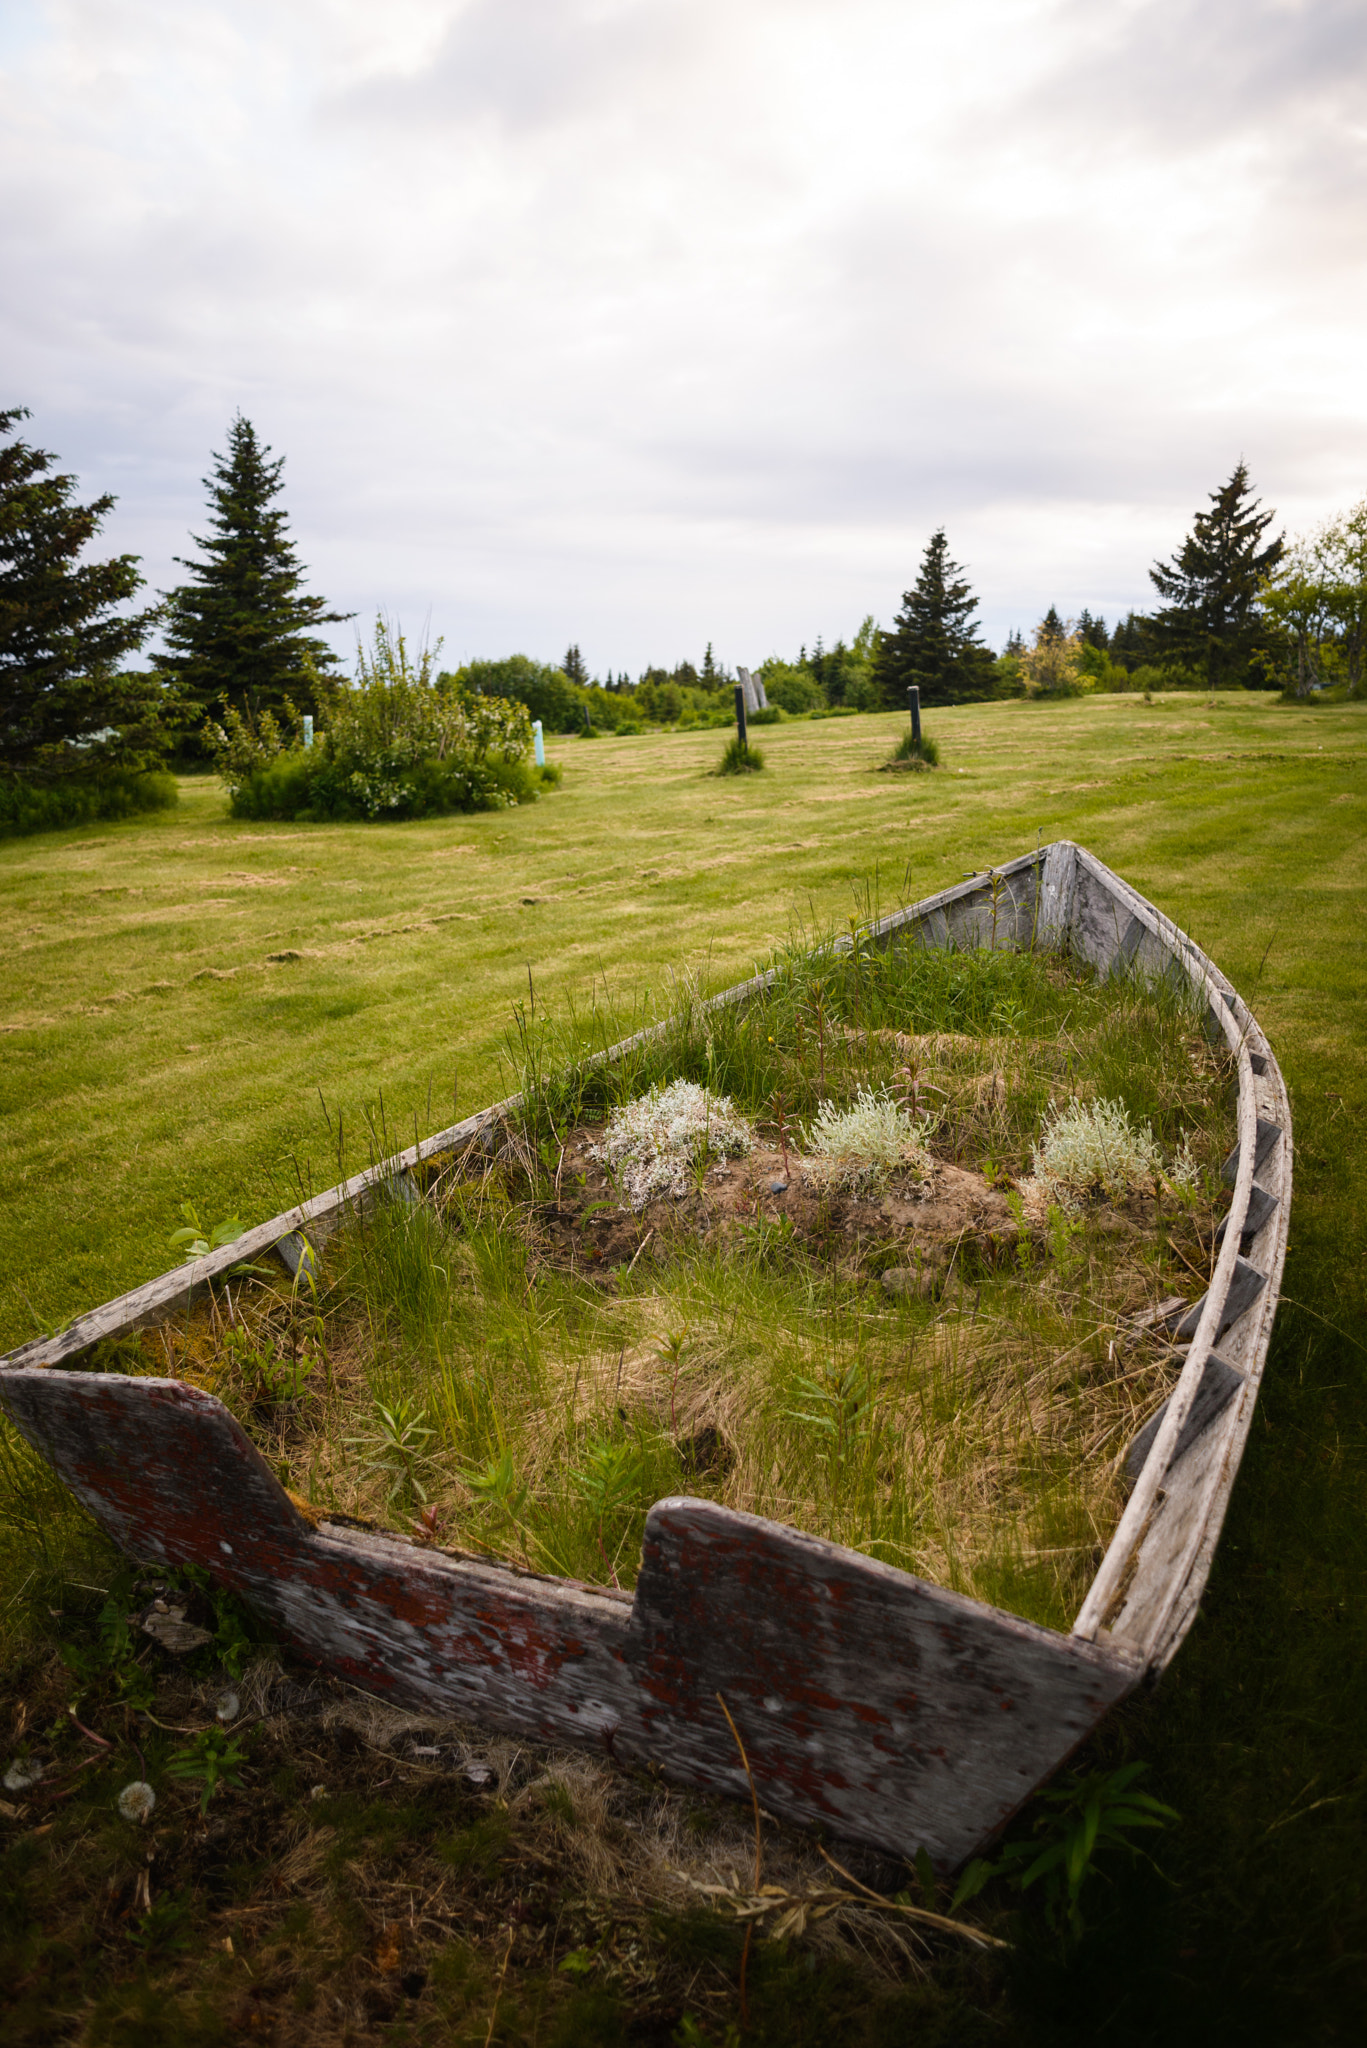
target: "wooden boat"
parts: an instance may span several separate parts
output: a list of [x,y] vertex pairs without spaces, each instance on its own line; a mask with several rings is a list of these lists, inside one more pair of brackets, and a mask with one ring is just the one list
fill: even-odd
[[[1208,1003],[1208,1025],[1238,1063],[1237,1147],[1225,1171],[1234,1189],[1210,1288],[1188,1318],[1189,1355],[1169,1401],[1131,1451],[1135,1482],[1127,1507],[1070,1633],[1044,1628],[800,1532],[696,1498],[664,1498],[650,1510],[634,1594],[570,1582],[315,1518],[289,1497],[224,1405],[192,1384],[72,1369],[96,1342],[175,1315],[216,1275],[275,1246],[290,1263],[378,1185],[473,1140],[513,1102],[484,1111],[250,1231],[231,1246],[159,1278],[0,1359],[0,1405],[113,1539],[140,1559],[204,1567],[263,1612],[293,1649],[378,1696],[549,1742],[589,1746],[681,1782],[745,1796],[746,1782],[719,1702],[724,1699],[741,1733],[760,1797],[769,1810],[907,1856],[924,1846],[940,1868],[954,1868],[983,1845],[1125,1695],[1166,1668],[1195,1618],[1252,1418],[1277,1302],[1291,1199],[1291,1132],[1286,1088],[1262,1030],[1228,981],[1186,935],[1085,849],[1061,841],[883,919],[872,932],[879,943],[1067,947],[1104,973],[1126,966],[1183,977]],[[761,976],[714,999],[741,1002],[765,985]]]

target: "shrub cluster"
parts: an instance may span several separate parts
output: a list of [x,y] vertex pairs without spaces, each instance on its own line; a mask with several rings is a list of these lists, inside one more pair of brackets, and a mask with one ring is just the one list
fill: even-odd
[[234,815],[263,819],[348,820],[401,819],[493,809],[535,799],[541,784],[559,779],[555,770],[539,770],[527,762],[533,736],[527,707],[517,700],[475,695],[448,676],[432,674],[438,649],[423,649],[414,663],[402,635],[378,620],[371,651],[360,650],[356,683],[330,694],[325,727],[311,747],[303,745],[302,721],[287,712],[288,733],[269,711],[252,723],[231,707],[213,729],[216,765],[229,790]]
[[1159,1181],[1181,1192],[1194,1188],[1197,1170],[1186,1139],[1173,1162],[1167,1166],[1149,1123],[1136,1124],[1121,1100],[1102,1097],[1088,1103],[1077,1101],[1050,1106],[1040,1143],[1033,1148],[1033,1176],[1023,1184],[1027,1213],[1034,1213],[1050,1200],[1065,1209],[1076,1209],[1097,1193],[1115,1202],[1149,1190]]
[[117,819],[175,806],[179,798],[175,776],[165,771],[110,768],[83,779],[71,778],[50,783],[27,782],[8,775],[0,776],[0,837],[22,836],[36,832]]
[[828,1100],[822,1100],[808,1136],[812,1157],[807,1164],[807,1176],[815,1185],[854,1190],[882,1185],[891,1171],[900,1169],[919,1181],[927,1178],[932,1168],[924,1122],[911,1116],[886,1087],[877,1091],[860,1085],[853,1104],[843,1109]]

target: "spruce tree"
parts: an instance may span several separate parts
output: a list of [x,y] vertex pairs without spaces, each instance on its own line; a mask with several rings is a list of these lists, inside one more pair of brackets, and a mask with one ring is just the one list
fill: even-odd
[[228,455],[213,455],[214,475],[204,480],[210,502],[210,534],[192,537],[206,560],[177,559],[192,578],[167,594],[166,652],[153,658],[158,671],[175,679],[187,708],[198,719],[224,701],[254,721],[264,710],[279,715],[288,700],[300,711],[318,710],[317,681],[336,666],[336,655],[311,629],[354,616],[329,610],[324,598],[302,594],[303,573],[287,528],[287,513],[274,502],[280,495],[284,457],[272,461],[250,422],[239,413],[230,427]]
[[1078,616],[1077,630],[1083,644],[1097,648],[1100,652],[1106,652],[1109,644],[1106,623],[1104,616],[1093,616],[1085,606]]
[[116,502],[108,493],[84,505],[75,500],[76,477],[51,473],[56,457],[19,439],[14,430],[29,411],[21,407],[0,411],[0,744],[5,772],[26,782],[87,775],[107,765],[143,766],[162,750],[163,688],[148,675],[120,672],[117,665],[142,644],[157,616],[155,609],[132,614],[121,609],[144,583],[134,555],[81,564],[78,559]]
[[1131,673],[1145,661],[1145,646],[1141,620],[1132,610],[1122,622],[1118,621],[1111,635],[1108,650],[1111,660]]
[[589,685],[589,675],[579,647],[576,643],[569,646],[561,664],[562,672],[570,683],[582,687]]
[[1251,657],[1268,637],[1257,605],[1261,585],[1283,556],[1283,539],[1262,540],[1276,514],[1262,511],[1251,495],[1246,466],[1241,460],[1226,485],[1211,495],[1211,511],[1196,513],[1193,529],[1171,563],[1155,563],[1149,577],[1166,604],[1143,623],[1150,658],[1198,674],[1209,687],[1242,683],[1248,679]]
[[945,530],[941,526],[928,542],[914,589],[903,593],[903,609],[897,614],[893,630],[880,638],[875,674],[884,703],[905,708],[908,687],[918,685],[923,703],[949,703],[992,694],[994,667],[992,654],[977,638],[973,616],[979,605],[959,565],[949,558]]

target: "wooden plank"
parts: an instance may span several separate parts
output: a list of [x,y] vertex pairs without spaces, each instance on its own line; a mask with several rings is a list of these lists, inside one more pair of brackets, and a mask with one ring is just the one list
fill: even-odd
[[[1260,1173],[1282,1134],[1280,1127],[1271,1121],[1259,1118],[1257,1122],[1257,1131],[1253,1171],[1255,1175]],[[1222,1165],[1222,1178],[1226,1184],[1232,1185],[1237,1175],[1241,1155],[1240,1148],[1237,1143]]]
[[[1240,1255],[1247,1257],[1257,1236],[1271,1219],[1278,1205],[1278,1198],[1256,1182],[1251,1191],[1249,1203],[1240,1235]],[[1231,1217],[1227,1214],[1221,1221],[1217,1229],[1214,1242],[1217,1247],[1223,1243]]]
[[[1235,1263],[1234,1270],[1225,1291],[1212,1341],[1217,1341],[1251,1307],[1266,1284],[1266,1276],[1240,1257]],[[1174,1331],[1174,1340],[1178,1343],[1192,1343],[1209,1295],[1203,1295],[1188,1311]]]
[[645,1740],[671,1773],[746,1795],[745,1779],[715,1697],[720,1692],[737,1722],[765,1807],[796,1818],[821,1817],[835,1830],[905,1855],[915,1844],[945,1866],[957,1865],[980,1846],[1136,1682],[1141,1664],[1127,1653],[1080,1644],[799,1532],[698,1499],[657,1502],[648,1519],[627,1653],[642,1687]]
[[198,1564],[258,1606],[296,1649],[365,1688],[401,1702],[459,1713],[544,1740],[597,1740],[620,1723],[634,1693],[620,1658],[630,1609],[628,1597],[475,1559],[462,1559],[397,1538],[312,1523],[297,1510],[223,1404],[201,1390],[175,1381],[23,1370],[0,1377],[0,1404],[114,1540],[135,1556],[174,1565]]
[[1240,1239],[1252,1194],[1258,1118],[1289,1130],[1289,1112],[1284,1085],[1263,1033],[1221,973],[1177,926],[1171,925],[1090,854],[1079,848],[1079,865],[1117,905],[1143,917],[1207,997],[1211,1024],[1237,1057],[1239,1136],[1248,1143],[1248,1158],[1240,1153],[1226,1242],[1221,1244],[1208,1309],[1136,1488],[1074,1627],[1088,1638],[1102,1630],[1140,1650],[1155,1674],[1172,1658],[1196,1612],[1247,1436],[1257,1387],[1264,1367],[1284,1257],[1291,1181],[1289,1146],[1273,1147],[1262,1177],[1279,1206],[1258,1240],[1268,1283],[1222,1342],[1224,1359],[1245,1371],[1245,1385],[1188,1452],[1173,1461],[1213,1341],[1212,1330],[1233,1266],[1236,1233]]
[[1141,1675],[1136,1657],[1076,1644],[856,1554],[708,1502],[672,1498],[652,1508],[636,1598],[307,1519],[292,1503],[240,1427],[212,1395],[175,1381],[27,1369],[0,1377],[0,1403],[114,1540],[137,1557],[201,1566],[260,1608],[296,1650],[380,1696],[544,1740],[601,1747],[620,1760],[648,1762],[678,1781],[745,1790],[715,1694],[721,1691],[741,1727],[764,1804],[902,1855],[925,1845],[945,1865],[969,1856]]
[[[1152,1449],[1074,1625],[1074,1634],[1092,1640],[1124,1618],[1135,1582],[1142,1581],[1148,1606],[1147,1625],[1153,1635],[1165,1627],[1165,1601],[1174,1599],[1185,1580],[1201,1536],[1200,1516],[1196,1511],[1177,1528],[1177,1512],[1165,1480],[1201,1382],[1237,1262],[1237,1245],[1230,1240],[1220,1249],[1209,1289],[1197,1316],[1188,1357],[1168,1403]],[[1256,1102],[1246,1034],[1227,1007],[1224,990],[1204,964],[1204,956],[1179,934],[1171,943],[1184,946],[1196,985],[1204,990],[1238,1065],[1238,1134],[1250,1149],[1240,1164],[1230,1211],[1240,1227],[1251,1191]],[[1117,925],[1122,911],[1141,915],[1151,924],[1156,914],[1093,857],[1080,849],[1078,906],[1085,928],[1079,944],[1100,965],[1108,958],[1107,921]],[[1162,1550],[1169,1560],[1167,1583],[1155,1583],[1149,1565]]]
[[[1174,1526],[1156,1528],[1155,1539],[1143,1557],[1117,1634],[1143,1648],[1155,1676],[1170,1662],[1197,1611],[1226,1514],[1234,1480],[1249,1433],[1257,1393],[1266,1365],[1286,1246],[1291,1190],[1292,1160],[1290,1143],[1276,1147],[1267,1164],[1269,1188],[1278,1195],[1278,1210],[1259,1240],[1260,1264],[1268,1270],[1269,1282],[1251,1311],[1234,1326],[1222,1343],[1222,1355],[1245,1372],[1247,1383],[1190,1456],[1170,1475]],[[1290,1132],[1290,1111],[1283,1080],[1269,1052],[1264,1077],[1258,1080],[1258,1112]],[[1192,1540],[1179,1550],[1176,1538],[1189,1511]]]
[[1036,943],[1044,948],[1057,949],[1070,943],[1077,873],[1077,848],[1069,841],[1052,843],[1045,855],[1040,888]]
[[1146,927],[1139,917],[1132,914],[1119,941],[1108,970],[1111,975],[1122,973],[1132,964],[1146,934]]
[[[1243,1385],[1245,1376],[1214,1353],[1208,1357],[1198,1391],[1172,1456],[1174,1465],[1187,1454]],[[1166,1400],[1138,1433],[1126,1455],[1126,1469],[1133,1480],[1139,1476],[1156,1439],[1167,1409]]]
[[278,1240],[273,1248],[292,1277],[298,1276],[302,1268],[305,1279],[316,1279],[318,1269],[314,1246],[302,1231],[293,1231]]

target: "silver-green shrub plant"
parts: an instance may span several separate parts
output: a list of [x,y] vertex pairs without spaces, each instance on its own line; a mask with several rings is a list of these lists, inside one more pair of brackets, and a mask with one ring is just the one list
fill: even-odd
[[590,1153],[613,1168],[631,1207],[638,1211],[659,1194],[686,1194],[695,1174],[712,1158],[743,1155],[753,1148],[753,1131],[749,1122],[735,1111],[731,1100],[688,1080],[676,1080],[610,1112],[603,1139]]

